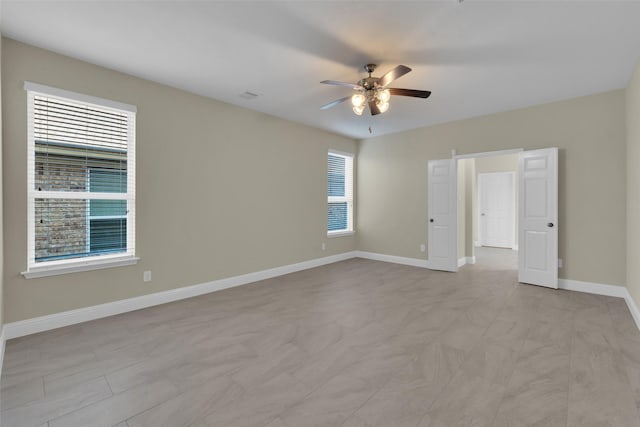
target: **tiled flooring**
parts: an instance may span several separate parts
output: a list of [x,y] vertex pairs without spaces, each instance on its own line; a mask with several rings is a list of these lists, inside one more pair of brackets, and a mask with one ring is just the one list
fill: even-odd
[[463,267],[457,275],[361,259],[350,260],[196,298],[8,341],[2,375],[1,416],[2,427],[149,426],[257,426],[280,427],[329,426],[422,426],[426,427],[491,426],[601,426],[640,427],[640,336],[623,300],[516,284],[516,272],[490,263],[491,251],[479,251],[477,265]]

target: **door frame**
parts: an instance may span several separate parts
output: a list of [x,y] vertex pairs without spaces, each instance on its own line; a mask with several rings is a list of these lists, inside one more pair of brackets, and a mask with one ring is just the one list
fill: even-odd
[[465,159],[487,157],[499,156],[513,154],[518,154],[521,152],[526,151],[522,148],[515,148],[517,149],[498,150],[496,151],[482,152],[459,155],[455,154],[455,149],[452,157],[454,160]]
[[[452,150],[452,157],[456,162],[457,166],[458,160],[479,158],[486,157],[503,156],[501,155],[519,154],[525,150],[522,148],[515,148],[513,149],[509,149],[492,151],[471,153],[467,154],[462,154],[460,155],[456,154],[456,150]],[[474,241],[472,246],[474,250],[473,256],[475,257],[475,246],[476,242]],[[514,195],[514,202],[518,203],[517,197],[516,199]],[[457,173],[455,178],[457,182]],[[520,230],[516,229],[516,233]],[[515,180],[514,182],[514,188],[515,186]],[[479,238],[478,241],[479,245]]]
[[506,171],[504,172],[485,172],[477,174],[477,201],[478,209],[477,213],[478,235],[478,242],[481,247],[482,245],[482,227],[480,226],[482,217],[481,216],[481,192],[480,177],[484,175],[494,175],[498,174],[511,176],[512,181],[511,204],[510,216],[513,229],[511,231],[511,238],[508,244],[510,249],[515,250],[516,248],[516,234],[518,230],[516,226],[516,208],[518,201],[516,198],[516,171]]
[[[461,155],[457,155],[455,148],[451,153],[457,169],[458,164],[458,160],[463,159],[477,158],[482,157],[497,156],[509,154],[519,154],[526,151],[534,151],[537,149],[525,150],[522,148],[517,148],[515,149],[501,150],[486,152],[473,153]],[[457,172],[453,178],[456,189],[457,187]],[[520,204],[520,199],[524,196],[519,192],[517,199],[518,204]],[[518,224],[518,234],[523,226],[523,225],[520,221]],[[556,176],[555,181],[556,189],[558,188],[557,169],[556,170]],[[520,260],[521,256],[519,255],[518,275],[520,275]],[[456,232],[456,235],[458,231],[458,224],[456,220],[455,226]],[[519,169],[517,174],[521,175],[521,170]],[[556,250],[557,252],[558,243],[556,240]],[[522,156],[521,155],[519,163],[521,163]],[[546,147],[550,149],[554,147]],[[556,260],[558,254],[556,252]],[[555,287],[557,288],[557,282]]]

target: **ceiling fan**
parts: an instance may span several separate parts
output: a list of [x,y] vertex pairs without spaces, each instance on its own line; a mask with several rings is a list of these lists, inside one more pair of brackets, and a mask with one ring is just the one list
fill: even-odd
[[354,113],[361,116],[367,104],[372,115],[377,115],[386,112],[389,107],[389,100],[391,95],[395,95],[422,98],[429,98],[431,91],[416,90],[412,89],[386,88],[391,82],[411,71],[411,68],[403,65],[399,65],[380,77],[371,77],[377,66],[376,64],[368,64],[364,66],[365,71],[369,73],[368,77],[362,79],[355,84],[330,80],[325,80],[320,83],[348,87],[356,91],[353,95],[338,99],[320,107],[321,110],[329,109],[351,98],[351,101]]

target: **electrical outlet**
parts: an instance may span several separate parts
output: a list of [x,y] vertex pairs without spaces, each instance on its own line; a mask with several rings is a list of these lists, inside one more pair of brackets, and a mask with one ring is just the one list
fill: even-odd
[[323,242],[321,246],[322,250],[325,251],[326,249],[326,244]]
[[425,244],[421,244],[420,247],[420,252],[425,252],[426,250],[426,246]]
[[144,271],[143,276],[144,283],[145,282],[150,282],[152,280],[152,276],[151,271]]
[[558,262],[558,268],[563,268],[563,259],[560,259],[559,257]]

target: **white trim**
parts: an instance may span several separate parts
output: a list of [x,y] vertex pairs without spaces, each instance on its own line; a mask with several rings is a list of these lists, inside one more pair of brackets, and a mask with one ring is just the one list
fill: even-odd
[[311,260],[256,272],[170,290],[112,302],[14,322],[8,323],[4,326],[6,339],[10,339],[58,328],[162,304],[188,298],[287,274],[357,257],[354,251],[340,254]]
[[330,154],[334,154],[338,156],[355,158],[355,153],[348,152],[331,149],[328,149],[328,153]]
[[[78,309],[5,324],[0,333],[0,370],[2,363],[5,340],[11,339],[32,334],[153,306],[188,298],[279,276],[354,258],[360,258],[424,268],[430,268],[428,260],[381,254],[363,251],[353,251],[283,266],[261,271],[156,293]],[[600,284],[564,279],[559,279],[559,287],[563,289],[624,298],[639,330],[640,328],[640,311],[628,292],[626,287]],[[466,257],[466,262],[475,264],[475,257]]]
[[[27,271],[20,273],[27,279],[84,271],[136,264],[138,260],[135,255],[135,159],[136,107],[116,102],[25,81],[24,88],[27,92],[28,134],[28,184],[28,220]],[[36,191],[34,183],[35,177],[35,146],[34,123],[35,117],[34,108],[34,101],[36,94],[50,95],[56,97],[60,97],[62,101],[79,101],[85,103],[91,103],[100,107],[115,109],[120,113],[124,112],[128,119],[127,134],[127,193],[113,193],[58,191]],[[96,255],[89,258],[78,257],[61,260],[36,262],[35,247],[35,202],[36,198],[59,199],[88,199],[123,200],[127,202],[127,245],[124,257],[122,253],[114,255]]]
[[476,240],[475,242],[474,240],[474,246],[477,247],[481,247],[480,242]]
[[624,299],[638,329],[640,330],[640,311],[638,307],[625,286],[619,286],[566,279],[558,279],[558,287],[565,290],[574,291],[606,296],[622,298]]
[[27,265],[27,269],[31,265],[35,256],[35,199],[33,195],[35,184],[35,136],[34,127],[31,122],[34,114],[34,96],[27,92],[27,130],[28,134],[27,143],[27,198],[27,251],[26,255]]
[[465,159],[485,157],[498,156],[513,154],[517,154],[525,150],[521,148],[517,148],[519,149],[515,149],[501,150],[488,152],[474,153],[459,155],[453,155],[452,157],[457,160],[458,159]]
[[127,193],[109,193],[91,192],[69,191],[36,191],[37,198],[56,199],[66,199],[81,200],[85,199],[90,200],[128,200],[129,197]]
[[558,279],[558,288],[566,290],[575,291],[593,294],[624,298],[628,295],[626,287],[613,285],[603,284],[567,279]]
[[338,230],[334,231],[329,231],[327,232],[327,236],[328,238],[341,237],[348,236],[352,236],[356,233],[353,231]]
[[35,92],[40,94],[69,99],[79,102],[88,103],[108,108],[128,111],[133,113],[137,112],[137,107],[133,105],[110,100],[102,98],[66,90],[31,82],[25,81],[24,84],[24,90]]
[[[5,350],[5,341],[4,330],[4,326],[3,326],[1,327],[0,328],[0,373],[2,372],[3,362]],[[0,377],[1,379],[1,374]]]
[[398,264],[407,265],[417,267],[425,268],[429,268],[429,261],[425,259],[420,259],[404,257],[369,252],[363,251],[355,251],[355,257]]
[[458,259],[458,266],[459,268],[467,264],[471,264],[471,265],[476,263],[476,257],[474,256],[470,257],[462,257]]
[[634,300],[629,293],[627,288],[625,288],[626,293],[625,300],[627,304],[629,310],[635,322],[638,329],[640,330],[640,310],[636,304]]
[[[339,233],[354,233],[354,205],[353,201],[354,197],[354,190],[353,186],[354,178],[354,163],[355,155],[353,154],[329,149],[327,157],[327,168],[329,167],[329,156],[344,158],[345,162],[345,171],[344,196],[329,196],[327,187],[328,206],[332,203],[347,203],[347,220],[346,229],[334,230],[334,236],[347,235]],[[328,237],[333,237],[329,235],[330,231],[328,229]],[[327,177],[330,170],[327,169]],[[327,228],[329,224],[327,222]]]
[[112,258],[106,258],[110,255],[104,255],[102,256],[97,256],[95,260],[80,259],[74,258],[72,262],[63,263],[63,261],[53,261],[50,263],[56,263],[31,268],[27,271],[21,273],[26,279],[30,279],[78,272],[125,266],[136,265],[140,258],[129,256],[120,256]]
[[137,166],[136,153],[136,144],[137,146],[136,133],[137,119],[129,117],[127,153],[127,202],[126,209],[127,217],[126,221],[127,245],[127,254],[135,257],[136,231],[136,170]]
[[512,248],[513,251],[518,251],[519,249],[519,247],[516,243]]

